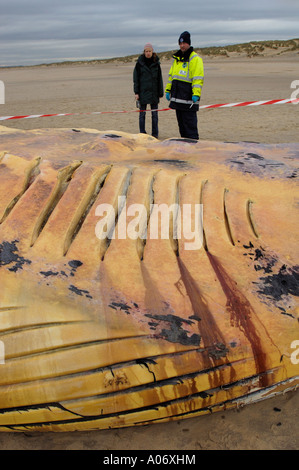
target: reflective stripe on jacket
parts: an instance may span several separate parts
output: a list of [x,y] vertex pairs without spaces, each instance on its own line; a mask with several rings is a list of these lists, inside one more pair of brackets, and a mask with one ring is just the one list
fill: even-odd
[[179,50],[173,57],[173,62],[169,72],[168,82],[165,91],[171,94],[170,107],[176,109],[189,109],[196,112],[199,108],[198,100],[195,105],[192,100],[193,95],[200,97],[204,80],[204,71],[203,62],[200,56],[193,51],[193,48],[189,48],[191,49],[189,57],[182,56]]

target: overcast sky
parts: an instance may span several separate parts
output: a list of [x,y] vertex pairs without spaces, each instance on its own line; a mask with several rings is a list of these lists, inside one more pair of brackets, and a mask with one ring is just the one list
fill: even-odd
[[225,45],[258,40],[299,38],[299,0],[293,0],[127,0],[0,0],[0,65],[30,65],[68,60],[116,57],[141,53],[146,42],[151,42],[157,52],[176,49],[178,37],[182,31],[187,30],[191,33],[192,45],[198,47]]

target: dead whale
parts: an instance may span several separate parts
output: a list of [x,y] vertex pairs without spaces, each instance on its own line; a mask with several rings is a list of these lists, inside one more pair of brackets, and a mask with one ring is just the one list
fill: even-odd
[[221,143],[169,139],[161,142],[149,136],[85,129],[44,129],[25,131],[0,127],[0,431],[78,431],[141,425],[191,417],[248,404],[296,388],[299,382],[298,231],[298,144],[266,145],[254,143]]

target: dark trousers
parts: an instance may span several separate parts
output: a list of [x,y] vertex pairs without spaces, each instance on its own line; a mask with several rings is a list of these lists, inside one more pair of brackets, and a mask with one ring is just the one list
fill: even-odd
[[[158,138],[158,112],[156,111],[151,111],[152,131],[152,136]],[[140,133],[146,133],[145,128],[145,124],[146,112],[144,111],[145,112],[140,111],[139,116],[139,123]],[[150,104],[152,110],[158,109],[158,103],[154,103],[156,104]],[[142,104],[141,102],[140,106],[140,110],[146,110],[147,106],[147,104]]]
[[193,111],[178,110],[177,108],[176,112],[177,120],[181,137],[186,138],[194,139],[198,140],[199,138],[198,130],[197,125],[197,112]]

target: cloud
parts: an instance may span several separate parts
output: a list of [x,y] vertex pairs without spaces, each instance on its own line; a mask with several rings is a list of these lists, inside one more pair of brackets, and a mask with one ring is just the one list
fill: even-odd
[[246,3],[235,0],[212,0],[205,2],[198,0],[189,0],[187,4],[179,0],[174,0],[170,3],[164,0],[132,0],[128,3],[121,0],[40,0],[0,0],[1,7],[0,32],[2,65],[32,64],[63,60],[67,58],[76,59],[91,57],[104,58],[140,53],[144,44],[149,41],[153,43],[157,51],[177,48],[177,38],[182,31],[187,29],[191,32],[193,45],[198,46],[220,45],[255,40],[295,38],[298,34],[299,6],[297,0],[252,0]]

